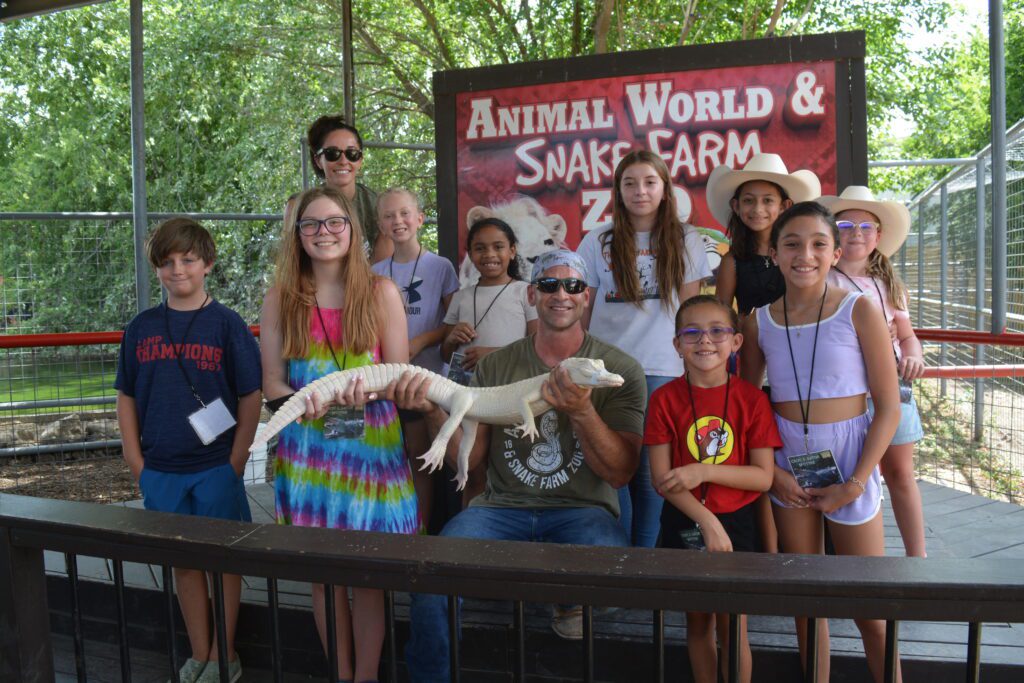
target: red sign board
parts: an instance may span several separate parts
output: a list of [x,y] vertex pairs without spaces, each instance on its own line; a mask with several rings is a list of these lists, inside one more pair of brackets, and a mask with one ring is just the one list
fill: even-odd
[[[601,77],[601,69],[566,69],[588,77],[546,81],[554,69],[536,69],[537,82],[531,84],[525,65],[505,79],[499,69],[491,78],[471,78],[471,87],[455,87],[438,104],[453,109],[447,118],[439,111],[438,129],[441,226],[458,226],[459,254],[468,222],[485,213],[533,218],[551,234],[542,236],[575,249],[584,233],[610,221],[614,167],[633,148],[647,148],[662,155],[670,171],[681,216],[698,226],[721,229],[706,207],[705,182],[712,169],[722,163],[738,169],[758,152],[779,153],[790,170],[809,169],[818,175],[824,193],[835,193],[839,179],[848,184],[857,173],[841,166],[840,156],[851,159],[850,150],[838,153],[843,135],[850,136],[850,62],[832,57],[706,68],[687,68]],[[435,89],[448,83],[435,75]],[[741,45],[770,43],[779,48],[777,41],[758,41]],[[591,57],[564,62],[586,62]],[[454,189],[443,180],[454,179]]]

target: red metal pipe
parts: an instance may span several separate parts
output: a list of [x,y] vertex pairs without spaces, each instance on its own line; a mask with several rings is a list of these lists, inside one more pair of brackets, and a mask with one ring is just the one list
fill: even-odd
[[[117,331],[115,332],[94,332],[12,335],[0,335],[0,349],[7,348],[21,348],[44,347],[75,346],[106,344],[120,344],[124,332]],[[258,339],[260,330],[259,325],[252,325],[250,329]]]
[[1024,334],[1016,333],[1008,333],[994,334],[985,332],[966,330],[950,330],[934,328],[915,329],[916,336],[922,341],[941,342],[953,342],[1002,346],[1024,346]]
[[927,367],[924,372],[924,378],[956,379],[999,378],[1024,377],[1024,365],[981,365],[979,366],[945,366]]

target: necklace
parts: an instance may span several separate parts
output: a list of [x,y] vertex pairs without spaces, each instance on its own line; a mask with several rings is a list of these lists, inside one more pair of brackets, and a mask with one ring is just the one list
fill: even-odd
[[473,309],[474,329],[477,330],[479,326],[504,291],[514,280],[510,279],[499,291],[480,318],[477,318],[477,291],[479,286],[479,282],[474,286],[473,301]]
[[[698,451],[698,462],[702,463],[709,459],[713,462],[715,457],[712,455],[706,458],[701,454],[700,447],[700,438],[697,436],[698,432],[698,421],[699,419],[688,372],[686,374],[686,381],[693,417],[693,428]],[[727,414],[728,415],[730,379],[728,372],[725,391],[725,398],[722,419],[722,429],[725,430],[728,424]],[[702,505],[706,504],[708,487],[708,483],[704,482],[701,486],[700,495],[699,499]]]
[[318,303],[314,294],[315,306],[316,310],[322,330],[324,334],[324,338],[335,364],[338,369],[343,371],[347,369],[347,349],[343,349],[343,359],[341,363],[338,362],[335,350],[330,340],[329,334],[327,329]]
[[811,362],[808,384],[806,407],[800,389],[799,380],[793,347],[790,337],[790,327],[788,317],[788,311],[786,295],[783,295],[783,308],[787,342],[791,359],[794,378],[803,425],[805,452],[809,452],[809,446],[808,442],[810,409],[816,351],[821,318],[825,301],[827,297],[828,285],[826,281],[815,325],[815,333],[812,347]]
[[[414,283],[416,272],[420,258],[422,254],[422,246],[420,244],[409,281],[408,285],[403,290],[406,305],[408,306],[409,302],[411,288]],[[394,256],[392,256],[389,261],[389,279],[394,280],[393,270]]]

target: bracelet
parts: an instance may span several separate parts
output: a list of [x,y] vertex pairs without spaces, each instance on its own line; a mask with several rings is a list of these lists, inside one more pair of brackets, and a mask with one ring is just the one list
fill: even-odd
[[848,481],[855,484],[860,487],[862,494],[866,492],[866,487],[864,483],[859,479],[855,476],[852,475],[848,477]]

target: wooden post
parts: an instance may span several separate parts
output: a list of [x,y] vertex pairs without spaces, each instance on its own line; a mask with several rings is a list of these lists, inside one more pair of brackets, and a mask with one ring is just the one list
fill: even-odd
[[0,680],[30,683],[54,680],[53,658],[42,549],[15,547],[11,542],[10,531],[7,527],[0,527]]

